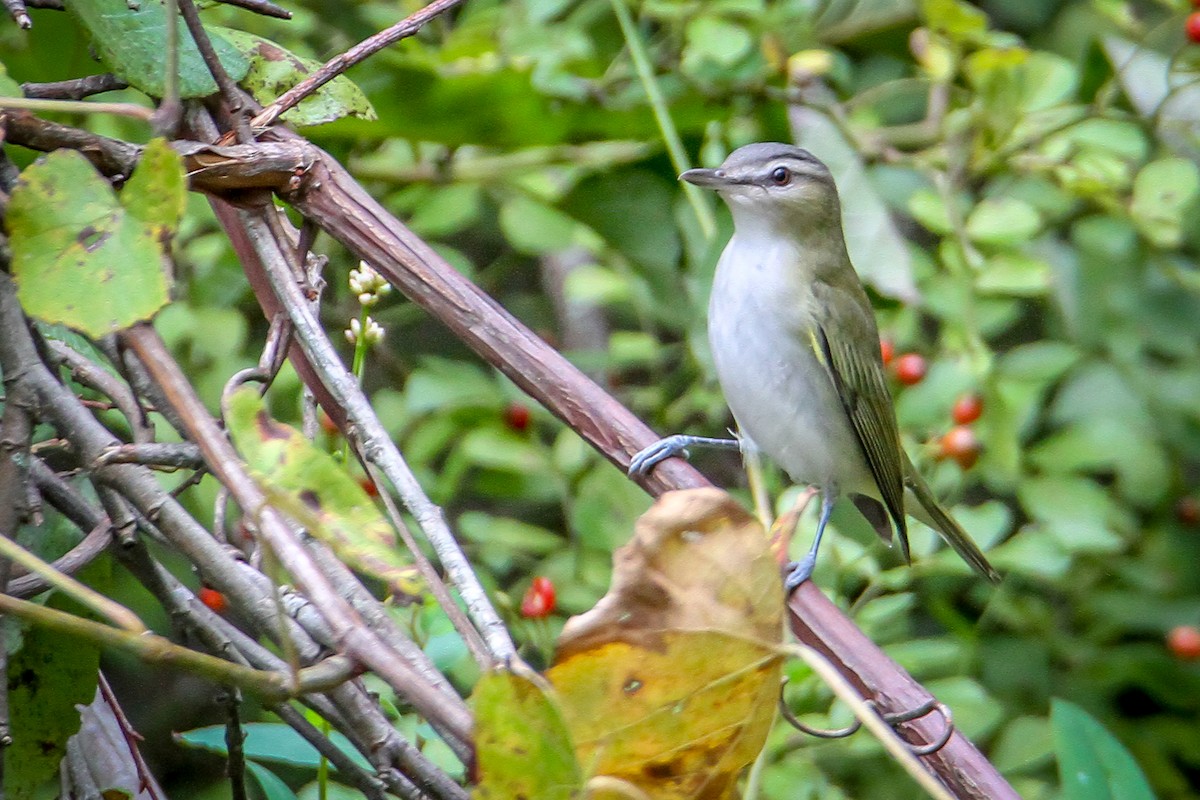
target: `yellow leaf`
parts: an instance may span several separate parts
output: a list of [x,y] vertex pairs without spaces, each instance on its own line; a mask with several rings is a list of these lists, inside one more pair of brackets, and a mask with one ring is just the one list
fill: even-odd
[[[633,541],[616,553],[613,588],[592,610],[567,622],[549,679],[558,691],[564,716],[584,772],[626,783],[656,800],[731,798],[737,774],[756,757],[771,726],[779,687],[784,596],[777,564],[760,525],[728,495],[713,488],[667,493],[638,522]],[[608,787],[597,796],[618,796]]]

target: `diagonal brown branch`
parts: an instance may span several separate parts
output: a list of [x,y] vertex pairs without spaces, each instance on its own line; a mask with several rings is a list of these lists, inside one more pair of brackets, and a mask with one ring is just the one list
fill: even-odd
[[[608,394],[449,265],[370,196],[328,155],[321,157],[298,190],[286,196],[298,209],[357,256],[370,264],[410,298],[448,326],[461,339],[579,433],[615,464],[625,469],[632,454],[658,439],[655,434]],[[883,714],[906,711],[931,701],[932,696],[874,644],[810,581],[793,594],[789,604],[791,629],[800,640],[824,654],[864,696],[875,700]],[[966,737],[956,732],[946,746],[922,761],[962,798],[1017,799],[1017,794]],[[701,474],[676,458],[660,465],[642,483],[652,494],[709,484]],[[935,714],[902,726],[911,743],[935,742],[943,727]]]

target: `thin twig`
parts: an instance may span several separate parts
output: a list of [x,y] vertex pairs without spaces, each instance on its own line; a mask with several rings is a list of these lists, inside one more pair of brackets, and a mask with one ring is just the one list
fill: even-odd
[[221,3],[238,7],[266,16],[287,20],[292,19],[292,13],[277,5],[266,0],[216,0]]
[[55,570],[51,565],[33,553],[23,548],[7,536],[0,536],[0,557],[21,565],[29,572],[38,575],[53,587],[58,589],[81,604],[128,632],[136,634],[146,633],[147,629],[144,623],[131,611],[71,577]]
[[[492,658],[478,631],[468,620],[452,597],[437,571],[421,549],[402,518],[390,492],[384,488],[379,494],[394,528],[398,531],[404,544],[409,550],[419,571],[439,604],[456,629],[474,658],[482,669],[491,666]],[[379,487],[384,487],[382,473],[369,461],[362,459],[362,463],[372,481]],[[356,454],[361,457],[356,448]]]
[[167,800],[141,754],[138,745],[140,737],[128,719],[111,688],[103,671],[98,672],[98,692],[117,724],[125,743],[139,779],[139,791],[146,791],[153,800]]
[[911,752],[910,748],[884,720],[881,716],[865,703],[863,697],[823,655],[812,648],[802,645],[792,645],[784,648],[803,659],[833,691],[843,702],[847,703],[858,719],[876,736],[892,758],[935,800],[955,800],[952,796],[922,764],[918,758]]
[[107,449],[92,462],[92,468],[99,468],[113,464],[139,464],[160,469],[182,469],[203,470],[204,462],[199,450],[195,445],[188,442],[172,443],[153,442],[144,444],[125,444]]
[[221,62],[204,27],[197,10],[192,0],[175,0],[193,40],[196,45],[205,64],[213,78],[223,99],[231,113],[237,114],[244,107],[243,96],[236,84],[229,76]]
[[379,51],[415,34],[432,19],[463,2],[465,0],[435,0],[428,5],[396,24],[368,38],[328,61],[312,74],[279,97],[251,120],[251,127],[257,132],[271,126],[281,115],[337,76]]
[[20,28],[27,30],[32,27],[32,21],[26,11],[26,3],[22,0],[3,0],[3,5],[8,11],[10,15]]
[[231,799],[236,800],[246,800],[247,796],[245,777],[246,766],[243,745],[245,735],[242,729],[239,710],[241,702],[240,694],[235,687],[227,687],[217,701],[227,707],[225,741],[227,753],[227,771],[230,782]]
[[114,103],[26,98],[0,97],[0,109],[7,109],[64,113],[97,114],[114,114],[151,122],[155,110],[129,103]]
[[20,85],[25,97],[30,98],[68,100],[81,100],[92,95],[127,88],[129,84],[110,73],[102,73],[69,80],[44,83],[34,83],[28,82]]
[[131,429],[134,443],[148,443],[154,440],[154,428],[146,412],[128,386],[120,381],[110,372],[84,356],[61,340],[48,339],[47,344],[52,353],[70,369],[73,378],[80,383],[108,397],[125,417]]

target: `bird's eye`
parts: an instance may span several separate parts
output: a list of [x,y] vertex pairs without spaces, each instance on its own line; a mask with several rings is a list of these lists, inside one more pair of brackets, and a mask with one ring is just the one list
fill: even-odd
[[789,183],[791,178],[791,172],[785,167],[780,166],[775,168],[771,173],[770,177],[773,183],[778,186],[783,186]]

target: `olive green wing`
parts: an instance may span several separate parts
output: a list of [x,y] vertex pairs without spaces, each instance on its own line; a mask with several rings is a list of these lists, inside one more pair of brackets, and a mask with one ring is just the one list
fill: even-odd
[[895,414],[878,351],[874,324],[869,325],[870,337],[839,336],[837,330],[828,330],[818,322],[813,331],[815,349],[819,358],[832,380],[886,508],[896,527],[901,551],[906,561],[910,559],[904,505],[904,469]]

